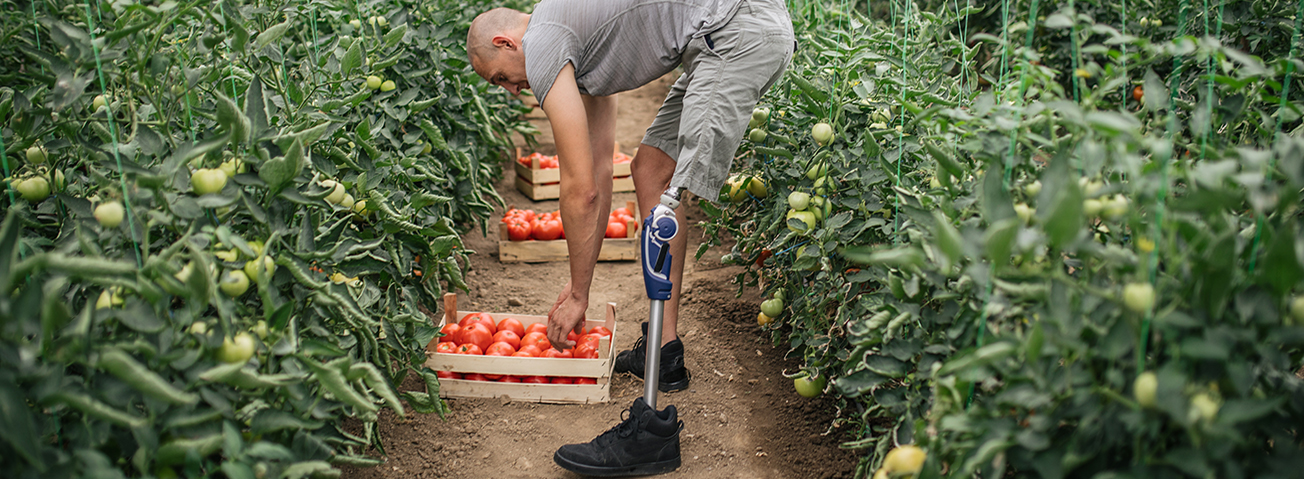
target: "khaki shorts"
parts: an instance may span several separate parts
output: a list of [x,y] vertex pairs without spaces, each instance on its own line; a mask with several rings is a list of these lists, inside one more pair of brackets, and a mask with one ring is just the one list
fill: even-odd
[[669,187],[683,187],[700,197],[714,200],[727,178],[734,155],[744,136],[753,110],[761,97],[782,75],[790,62],[795,44],[791,21],[783,0],[743,0],[735,16],[717,31],[691,41],[682,55],[682,65],[685,71],[674,84],[642,142],[662,150],[678,163]]

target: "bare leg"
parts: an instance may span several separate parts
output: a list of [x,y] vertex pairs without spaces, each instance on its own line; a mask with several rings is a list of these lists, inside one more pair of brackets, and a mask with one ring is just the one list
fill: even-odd
[[[676,164],[674,160],[662,150],[642,143],[631,163],[631,175],[635,185],[640,220],[649,215],[653,206],[659,204],[661,195],[669,186]],[[670,243],[670,252],[673,256],[670,278],[673,286],[670,299],[664,303],[662,346],[678,338],[676,327],[686,250],[686,227],[683,217],[684,208],[682,206],[675,211],[680,219],[680,232]]]

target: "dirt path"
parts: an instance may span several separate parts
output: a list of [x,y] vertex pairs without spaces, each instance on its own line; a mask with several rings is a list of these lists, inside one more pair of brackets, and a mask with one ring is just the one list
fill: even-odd
[[[660,397],[661,405],[675,404],[685,425],[681,438],[683,466],[665,478],[849,478],[857,456],[836,446],[847,438],[841,429],[826,433],[837,404],[826,398],[807,400],[797,395],[781,371],[798,367],[800,362],[783,358],[786,347],[774,348],[755,323],[760,297],[752,287],[736,298],[737,285],[732,282],[742,268],[720,264],[721,247],[686,263],[680,333],[687,349],[686,362],[694,377],[689,390]],[[613,379],[611,403],[595,405],[551,405],[480,399],[449,399],[452,414],[444,422],[434,415],[415,415],[403,422],[386,412],[379,425],[389,455],[386,463],[373,469],[346,469],[345,478],[578,478],[552,463],[552,454],[560,445],[588,441],[619,422],[622,413],[642,392],[642,381],[626,374]],[[566,263],[502,264],[496,259],[497,236],[484,237],[477,231],[466,236],[467,248],[476,251],[468,277],[471,292],[458,295],[462,309],[523,314],[546,314],[569,275]],[[617,348],[628,349],[636,339],[649,308],[636,262],[605,262],[597,265],[588,316],[601,318],[605,302],[617,303]],[[660,104],[673,77],[667,77],[620,97],[616,139],[631,154]],[[557,210],[557,201],[532,202],[515,190],[511,168],[497,189],[508,203],[541,211]],[[701,240],[701,211],[691,207],[686,221],[690,256]],[[541,130],[539,151],[551,154],[554,149],[545,119],[534,120]],[[634,199],[633,193],[617,193],[613,199],[617,206]]]

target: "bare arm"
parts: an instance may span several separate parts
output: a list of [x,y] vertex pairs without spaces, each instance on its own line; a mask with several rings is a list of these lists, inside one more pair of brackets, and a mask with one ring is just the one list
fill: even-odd
[[571,278],[549,315],[548,336],[553,345],[563,350],[574,345],[566,339],[567,332],[582,327],[594,270],[605,232],[606,218],[610,207],[614,116],[614,98],[592,97],[580,94],[574,78],[574,66],[567,64],[558,75],[542,106],[552,127],[557,148],[561,179],[560,205],[570,261]]

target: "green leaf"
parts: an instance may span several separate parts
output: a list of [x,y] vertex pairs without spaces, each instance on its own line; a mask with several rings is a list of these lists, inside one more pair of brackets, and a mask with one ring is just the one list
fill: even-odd
[[984,237],[985,250],[988,258],[995,267],[999,268],[1010,262],[1010,257],[1020,222],[1018,218],[1007,218],[989,226]]
[[958,263],[962,256],[963,252],[963,240],[959,232],[951,223],[949,219],[938,210],[934,210],[933,215],[935,223],[934,234],[937,246],[952,264]]
[[1296,238],[1292,233],[1295,229],[1293,221],[1289,221],[1277,228],[1261,263],[1264,267],[1259,270],[1260,279],[1269,285],[1279,294],[1287,294],[1304,276],[1304,271],[1297,256],[1295,246]]
[[1145,109],[1155,112],[1166,110],[1168,106],[1169,98],[1169,92],[1162,79],[1150,69],[1147,69],[1144,78],[1144,87],[1143,94]]
[[278,192],[302,171],[304,154],[303,143],[296,139],[287,151],[284,156],[267,161],[261,166],[258,173],[260,178],[265,181],[273,192]]
[[1082,192],[1069,170],[1068,161],[1057,160],[1052,161],[1040,181],[1045,185],[1039,196],[1039,203],[1050,207],[1039,208],[1038,218],[1044,229],[1053,248],[1062,249],[1081,234],[1084,224],[1084,218],[1082,206],[1083,200]]
[[3,438],[28,464],[39,472],[47,471],[47,466],[40,456],[38,445],[40,441],[32,414],[19,386],[15,383],[10,375],[4,375],[0,380],[0,427],[4,430]]
[[843,376],[834,381],[834,385],[840,393],[848,397],[857,397],[887,382],[890,379],[868,370],[861,370],[849,375]]
[[408,28],[406,24],[404,24],[394,28],[385,34],[383,38],[385,44],[385,48],[392,48],[400,41],[401,41]]
[[880,375],[891,378],[896,378],[903,377],[910,369],[910,364],[888,356],[878,355],[867,355],[864,359],[864,363],[869,370]]
[[242,143],[249,140],[251,127],[249,118],[243,113],[240,110],[232,100],[220,91],[217,91],[215,96],[217,101],[217,120],[219,125],[228,132],[230,141],[234,143]]
[[297,429],[314,430],[321,428],[325,423],[312,420],[300,418],[286,411],[274,409],[263,409],[256,414],[250,424],[251,433],[256,435],[288,429],[297,430]]
[[290,26],[287,20],[278,24],[274,25],[259,33],[253,43],[253,47],[254,51],[258,51],[270,44],[280,40]]
[[848,246],[839,250],[840,254],[850,261],[863,265],[880,265],[900,268],[917,267],[922,265],[925,259],[924,254],[916,248],[911,246],[905,246],[894,248],[882,248],[871,246]]
[[348,77],[363,63],[363,54],[361,46],[362,41],[355,41],[349,48],[340,62],[340,72],[343,77]]

